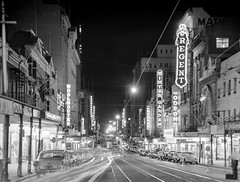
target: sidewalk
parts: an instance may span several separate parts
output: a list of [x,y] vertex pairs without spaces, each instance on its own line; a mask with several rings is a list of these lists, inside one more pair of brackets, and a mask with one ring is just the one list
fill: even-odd
[[[224,162],[225,164],[224,160],[214,160],[213,163],[213,165],[209,165],[209,167],[214,167],[219,168],[232,170],[232,168],[229,163],[230,162],[226,161],[226,167],[223,165],[225,165]],[[238,164],[238,171],[240,171],[240,164]],[[207,166],[207,164],[203,164],[201,163],[198,165],[202,165]]]
[[[16,180],[22,177],[18,177],[17,174],[18,163],[14,163],[12,164],[8,164],[8,170],[9,178],[7,178],[11,181]],[[34,175],[35,174],[28,174],[28,161],[23,161],[22,166],[22,176]],[[33,171],[34,167],[33,169],[33,165],[31,167],[31,171]],[[33,162],[31,163],[33,164]]]

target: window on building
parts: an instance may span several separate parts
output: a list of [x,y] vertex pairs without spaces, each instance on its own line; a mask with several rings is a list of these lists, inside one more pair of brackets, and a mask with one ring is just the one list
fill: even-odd
[[46,101],[46,110],[49,111],[50,111],[50,101]]
[[170,49],[170,53],[172,53],[172,49]]
[[235,122],[236,119],[236,109],[234,109],[233,112],[233,118]]
[[225,122],[226,119],[226,115],[224,110],[223,112],[223,119]]
[[166,53],[168,53],[168,50],[165,50]]
[[230,120],[231,114],[231,110],[228,110],[228,120]]
[[226,93],[226,82],[223,82],[223,97],[225,97]]
[[233,86],[233,93],[235,94],[237,91],[237,78],[233,78],[233,83],[234,81]]
[[231,80],[229,80],[228,83],[228,89],[227,87],[228,91],[227,90],[229,96],[230,94],[231,96]]
[[228,48],[229,46],[229,38],[216,38],[216,48]]
[[217,98],[220,98],[220,90],[222,89],[218,88],[217,93]]

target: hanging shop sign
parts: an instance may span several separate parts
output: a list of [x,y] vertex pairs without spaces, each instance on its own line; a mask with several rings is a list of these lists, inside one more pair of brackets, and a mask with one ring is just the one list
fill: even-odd
[[9,115],[13,115],[14,111],[13,113],[13,101],[11,101],[4,99],[0,98],[0,113],[3,114]]
[[60,116],[47,111],[44,111],[44,117],[47,119],[59,122],[61,121],[61,117]]
[[66,94],[67,92],[66,96],[67,94],[66,101],[66,125],[69,126],[70,126],[71,118],[71,84],[67,84],[66,87]]
[[157,92],[156,96],[157,106],[156,112],[158,113],[156,113],[157,119],[157,128],[161,128],[162,126],[162,122],[163,106],[163,72],[162,70],[158,70],[157,73],[157,89],[156,87]]
[[180,89],[184,87],[187,83],[187,65],[188,51],[187,47],[189,43],[189,33],[185,24],[180,24],[176,34],[177,36],[175,43],[177,47],[176,66],[176,76],[175,83]]

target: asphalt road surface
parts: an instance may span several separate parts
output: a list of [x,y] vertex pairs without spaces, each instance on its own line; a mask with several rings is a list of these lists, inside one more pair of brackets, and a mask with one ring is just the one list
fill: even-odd
[[22,182],[22,181],[27,182],[83,182],[205,182],[238,181],[240,178],[237,180],[226,180],[224,176],[228,173],[232,173],[232,171],[230,170],[219,168],[208,168],[205,166],[192,164],[182,165],[178,163],[168,162],[141,156],[139,154],[123,150],[117,147],[112,148],[114,149],[98,148],[92,150],[92,156],[85,162],[81,165],[58,171],[57,172],[44,174],[40,176],[34,175],[25,178],[21,178],[15,181]]
[[229,170],[218,168],[208,168],[205,166],[192,164],[182,165],[178,163],[169,162],[165,161],[160,161],[156,159],[140,156],[134,153],[125,151],[124,154],[119,157],[115,157],[110,166],[95,182],[209,182],[232,181],[238,181],[236,180],[225,180],[225,174],[233,172]]

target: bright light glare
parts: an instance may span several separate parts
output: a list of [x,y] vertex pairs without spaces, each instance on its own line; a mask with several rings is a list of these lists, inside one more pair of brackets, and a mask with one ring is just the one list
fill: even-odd
[[136,93],[137,91],[136,87],[132,87],[131,90],[132,93]]
[[120,119],[120,115],[116,115],[116,119]]

